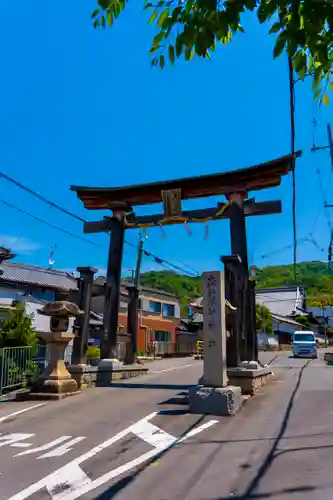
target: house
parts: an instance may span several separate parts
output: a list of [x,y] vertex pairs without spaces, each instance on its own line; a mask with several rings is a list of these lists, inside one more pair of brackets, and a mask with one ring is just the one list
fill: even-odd
[[[150,350],[154,342],[164,345],[168,349],[172,348],[176,341],[176,329],[180,322],[180,300],[177,296],[162,290],[158,290],[145,287],[140,287],[139,300],[139,309],[138,352],[146,352]],[[118,328],[118,336],[119,342],[126,341],[127,329],[127,318],[128,294],[126,286],[132,283],[124,279],[121,284],[120,306],[118,319],[119,323]],[[99,320],[99,327],[102,327],[104,306],[104,294],[103,289],[105,282],[105,277],[98,277],[94,282],[93,296],[91,311],[99,316],[95,320]],[[99,285],[100,291],[96,291]]]
[[[294,316],[298,314],[303,315],[306,305],[305,291],[303,287],[295,286],[271,288],[258,288],[256,291],[256,304],[260,304],[270,309],[273,321],[273,331],[278,343],[289,343],[291,333],[296,329],[302,329],[303,325],[299,323],[295,320]],[[202,324],[203,320],[202,310],[203,308],[203,299],[202,297],[188,304],[192,314],[191,317],[191,324]],[[267,343],[267,337],[266,332],[258,332],[258,344]],[[235,308],[226,300],[226,312],[230,314]],[[179,331],[179,335],[184,336],[184,332]],[[201,335],[200,328],[197,335]]]
[[[296,330],[301,330],[305,327],[300,323],[296,321],[295,316],[306,314],[306,295],[304,287],[291,285],[291,286],[272,288],[256,288],[256,304],[266,307],[270,309],[273,322],[273,333],[277,343],[284,344],[289,344],[291,341],[291,335]],[[268,343],[268,338],[265,332],[258,332],[258,343]]]
[[62,294],[67,294],[78,289],[77,279],[70,273],[42,267],[7,261],[0,264],[0,290],[10,290],[23,292],[26,296],[31,296],[39,300],[50,301],[60,299]]
[[[70,294],[78,292],[78,286],[77,279],[70,273],[41,267],[8,261],[0,263],[0,301],[1,315],[3,318],[13,301],[17,301],[24,302],[26,306],[26,312],[33,315],[33,327],[37,332],[49,331],[49,318],[38,314],[38,309],[40,309],[45,301],[59,300],[63,299]],[[73,323],[73,318],[70,322],[69,330],[72,329]]]
[[306,300],[305,287],[296,286],[291,286],[272,288],[257,288],[255,293],[256,295],[256,304],[260,304],[269,308],[272,313],[284,317],[289,317],[302,314],[302,310],[306,310]]

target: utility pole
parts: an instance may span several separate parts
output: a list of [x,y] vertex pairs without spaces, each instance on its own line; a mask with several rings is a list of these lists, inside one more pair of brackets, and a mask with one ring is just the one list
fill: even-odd
[[127,329],[129,334],[131,334],[131,349],[129,355],[128,363],[131,364],[136,361],[136,357],[138,345],[138,328],[139,294],[139,290],[140,274],[143,250],[144,241],[141,235],[140,236],[138,248],[136,268],[134,278],[134,283],[127,286],[128,293],[129,299],[128,308]]
[[295,90],[294,88],[295,84],[294,77],[292,62],[292,58],[288,56],[289,87],[290,113],[290,122],[291,144],[291,152],[293,156],[292,163],[292,208],[293,230],[293,271],[295,284],[297,277],[297,235],[296,212],[296,189],[295,166],[295,98],[294,94]]
[[313,145],[311,149],[312,152],[317,152],[317,151],[329,149],[330,151],[331,163],[332,171],[333,169],[333,142],[331,126],[330,124],[327,124],[327,131],[328,141],[328,145],[322,146],[317,146]]
[[[327,123],[327,129],[328,145],[322,146],[317,146],[313,145],[311,149],[312,152],[316,152],[321,150],[325,150],[329,149],[330,153],[331,165],[332,171],[333,169],[333,141],[331,125]],[[331,267],[332,257],[333,234],[333,230],[331,228],[330,244],[329,242],[328,253],[328,264],[329,268]],[[333,208],[333,204],[329,204],[325,202],[325,208]]]

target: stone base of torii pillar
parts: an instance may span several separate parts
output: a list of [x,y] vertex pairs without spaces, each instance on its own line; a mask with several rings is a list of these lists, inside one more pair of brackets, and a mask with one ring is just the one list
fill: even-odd
[[192,413],[219,415],[233,415],[240,409],[242,402],[240,386],[229,385],[227,372],[226,351],[225,295],[224,271],[204,272],[204,308],[203,312],[204,322],[203,334],[204,342],[204,347],[203,376],[200,380],[198,385],[189,389],[189,408]]

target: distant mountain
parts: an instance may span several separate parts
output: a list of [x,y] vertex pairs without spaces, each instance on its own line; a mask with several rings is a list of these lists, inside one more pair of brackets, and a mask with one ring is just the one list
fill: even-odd
[[[330,270],[327,263],[318,261],[310,261],[297,264],[297,285],[305,286],[307,290],[307,295],[309,298],[309,303],[315,305],[329,305],[333,304],[333,268]],[[196,298],[202,296],[203,292],[202,280],[201,277],[190,277],[178,274],[172,271],[167,271],[166,270],[143,273],[140,278],[140,285],[167,291],[176,295],[181,299],[182,307],[182,313],[186,313],[187,304]],[[256,268],[257,288],[268,287],[277,287],[290,285],[294,284],[293,277],[293,265],[272,266],[260,268]]]

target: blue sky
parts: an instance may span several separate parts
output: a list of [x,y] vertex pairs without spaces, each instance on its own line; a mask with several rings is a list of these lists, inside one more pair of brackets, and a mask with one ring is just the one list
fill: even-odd
[[[288,84],[286,58],[272,61],[273,38],[267,35],[268,29],[259,25],[252,14],[244,19],[246,34],[237,36],[231,46],[219,48],[211,61],[178,62],[173,68],[167,67],[162,71],[151,68],[148,52],[154,29],[149,25],[139,2],[131,2],[112,30],[98,31],[93,29],[90,17],[96,1],[51,3],[37,0],[23,3],[5,2],[0,8],[0,25],[2,77],[0,83],[0,169],[45,196],[90,220],[97,220],[105,214],[86,211],[70,189],[70,184],[105,186],[122,185],[211,173],[241,168],[290,153]],[[299,246],[298,260],[326,260],[329,234],[316,168],[320,168],[327,199],[333,203],[333,195],[330,191],[331,170],[328,152],[311,153],[313,117],[318,120],[317,143],[326,143],[326,123],[331,119],[332,107],[320,110],[313,102],[310,82],[296,84],[297,148],[303,149],[303,157],[297,162],[297,226],[300,239],[312,231],[318,246],[306,243]],[[0,203],[1,215],[0,243],[12,246],[18,255],[16,261],[47,266],[51,246],[56,243],[55,268],[72,269],[79,265],[90,265],[105,269],[108,239],[104,234],[90,237],[103,248],[95,247],[54,230],[15,211]],[[146,248],[164,259],[177,263],[184,263],[199,271],[220,268],[220,256],[230,253],[228,221],[209,223],[209,237],[204,241],[204,225],[191,226],[192,236],[188,235],[184,227],[167,227],[164,238],[160,229],[149,230]],[[282,199],[284,214],[253,218],[247,224],[250,262],[260,266],[292,262],[292,250],[279,251],[292,242],[291,180],[289,175],[279,188],[258,192],[256,200]],[[82,225],[1,179],[0,197],[52,223],[82,236]],[[125,269],[135,265],[135,248],[126,244],[123,264]],[[186,203],[186,207],[211,206],[211,199]],[[159,268],[153,260],[144,258],[144,269]],[[126,239],[134,244],[137,240],[136,232],[128,232]]]

